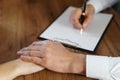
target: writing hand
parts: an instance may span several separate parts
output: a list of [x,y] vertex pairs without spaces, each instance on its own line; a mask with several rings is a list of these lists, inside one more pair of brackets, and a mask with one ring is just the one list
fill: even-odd
[[82,13],[82,9],[80,8],[78,8],[72,12],[70,18],[72,23],[75,28],[79,28],[78,29],[87,27],[91,22],[93,20],[94,14],[94,7],[91,5],[87,5],[86,8],[87,6],[86,13],[86,17],[84,23],[83,21],[83,25],[79,23],[81,22],[79,21],[81,17]]

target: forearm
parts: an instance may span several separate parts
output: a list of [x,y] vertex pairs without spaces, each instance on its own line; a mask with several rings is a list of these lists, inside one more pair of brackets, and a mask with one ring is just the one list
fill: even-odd
[[17,71],[17,65],[18,63],[16,62],[20,62],[18,60],[14,60],[9,62],[8,62],[0,65],[0,80],[11,80],[17,76],[16,69]]
[[44,68],[41,67],[32,63],[21,61],[23,60],[17,59],[12,61],[11,61],[0,65],[0,80],[12,80],[16,77],[22,75],[24,75],[34,73],[44,69]]
[[82,75],[86,75],[86,55],[84,54],[76,54],[75,52],[76,56],[72,62],[72,70],[71,68],[72,72],[72,73],[81,74]]

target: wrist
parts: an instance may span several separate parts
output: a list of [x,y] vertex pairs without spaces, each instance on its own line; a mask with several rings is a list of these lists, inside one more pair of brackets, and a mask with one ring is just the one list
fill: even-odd
[[[15,62],[17,61],[14,60],[6,63],[1,64],[0,67],[0,72],[1,70],[0,75],[0,80],[12,80],[17,76],[16,72],[17,66]],[[6,78],[6,76],[7,76],[7,77]]]
[[84,54],[76,54],[73,61],[72,62],[72,70],[71,68],[72,72],[73,73],[84,75],[86,74],[86,55]]
[[10,75],[12,80],[18,76],[19,76],[20,72],[19,74],[18,68],[19,70],[19,65],[18,65],[19,63],[19,59],[16,59],[12,61],[11,60],[9,64],[11,65],[11,71],[12,69],[11,74],[12,75]]
[[93,5],[91,4],[87,4],[87,12],[91,12],[91,14],[95,14],[95,9]]

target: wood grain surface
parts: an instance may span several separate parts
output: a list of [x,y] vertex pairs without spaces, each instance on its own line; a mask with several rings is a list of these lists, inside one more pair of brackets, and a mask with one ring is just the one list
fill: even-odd
[[[47,28],[49,24],[51,24],[67,7],[71,5],[73,6],[80,7],[82,2],[82,0],[0,0],[0,63],[3,63],[17,58],[20,56],[17,56],[16,52],[20,49],[29,45],[34,41],[38,40],[37,38],[41,32]],[[120,15],[110,8],[111,9],[107,9],[105,12],[114,14],[114,16],[107,30],[106,31],[104,36],[96,50],[95,53],[90,53],[93,54],[97,55],[116,56],[120,56]],[[47,70],[43,70],[43,71],[29,75],[17,77],[15,80],[95,80],[93,79],[87,78],[84,76],[73,74],[65,74],[54,72]],[[73,51],[75,50],[70,50]]]

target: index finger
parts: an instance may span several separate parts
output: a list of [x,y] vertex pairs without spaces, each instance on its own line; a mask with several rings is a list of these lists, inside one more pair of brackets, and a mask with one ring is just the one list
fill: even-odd
[[75,28],[81,28],[82,26],[79,21],[80,17],[82,13],[82,12],[81,8],[78,8],[72,12],[70,16],[71,21]]

